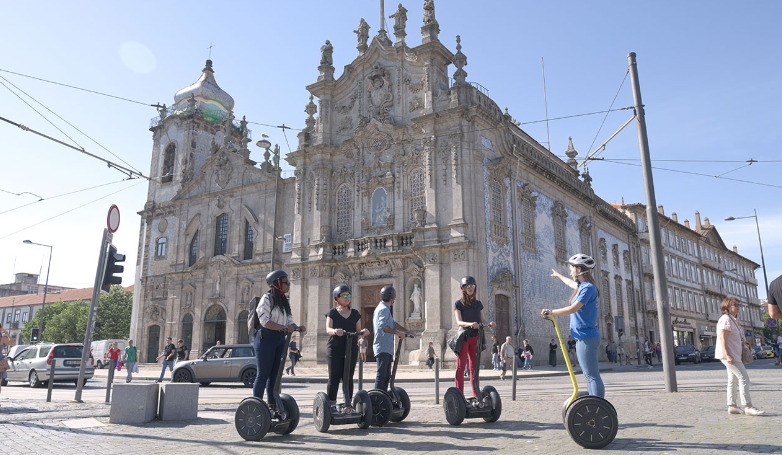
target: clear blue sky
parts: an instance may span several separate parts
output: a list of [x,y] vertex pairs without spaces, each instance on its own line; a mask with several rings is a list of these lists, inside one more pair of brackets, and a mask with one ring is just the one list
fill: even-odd
[[[769,279],[782,274],[782,238],[780,142],[782,67],[777,46],[782,42],[782,2],[670,1],[648,2],[570,1],[435,0],[441,41],[455,53],[455,37],[460,34],[469,80],[482,84],[501,108],[506,108],[530,135],[563,157],[569,135],[582,158],[615,132],[631,115],[629,110],[550,121],[546,131],[542,67],[544,60],[549,119],[633,106],[626,55],[636,51],[659,205],[694,223],[695,210],[716,225],[726,244],[760,264],[755,219],[724,222],[725,216],[748,216],[757,207]],[[235,98],[235,117],[247,116],[256,142],[264,132],[285,151],[296,146],[296,130],[286,132],[258,124],[303,127],[308,96],[304,86],[317,81],[320,47],[327,38],[333,43],[336,77],[357,54],[355,30],[362,16],[370,25],[370,38],[378,32],[380,0],[214,2],[210,1],[140,1],[128,2],[71,1],[4,2],[0,44],[0,115],[148,175],[151,149],[150,119],[158,114],[149,104],[172,104],[174,93],[197,80],[213,42],[212,56],[218,84]],[[114,242],[128,257],[124,284],[133,283],[141,210],[147,197],[145,180],[123,180],[123,174],[72,150],[0,121],[0,282],[11,282],[13,272],[45,273],[48,248],[21,244],[24,239],[54,246],[50,283],[76,287],[92,287],[101,235],[109,205],[118,204],[123,218]],[[631,125],[618,135],[589,167],[596,193],[609,202],[645,202],[635,126]],[[423,0],[403,2],[408,11],[407,42],[412,47],[419,45]],[[18,73],[121,97],[135,102],[106,97],[13,74]],[[399,2],[386,2],[386,29],[394,29],[391,15]],[[261,162],[263,152],[252,146],[252,157]],[[757,271],[760,296],[764,296],[761,270]]]

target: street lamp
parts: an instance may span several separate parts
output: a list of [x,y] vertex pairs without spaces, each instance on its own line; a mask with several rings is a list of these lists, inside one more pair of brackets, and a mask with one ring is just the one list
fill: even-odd
[[759,244],[760,249],[761,261],[763,271],[765,288],[766,294],[766,298],[768,298],[768,281],[766,272],[766,268],[764,258],[760,233],[758,218],[756,209],[753,209],[754,215],[749,216],[737,217],[730,216],[725,218],[725,221],[731,221],[741,219],[751,218],[755,218]]
[[43,299],[40,313],[39,324],[39,340],[43,339],[42,338],[44,325],[43,325],[44,311],[45,307],[48,288],[49,275],[53,248],[51,245],[42,244],[34,242],[30,240],[24,240],[23,243],[28,244],[43,246],[49,248],[49,257],[47,269],[47,274],[45,284]]
[[[273,152],[273,170],[275,173],[275,190],[274,199],[273,220],[272,245],[270,265],[270,270],[274,270],[275,255],[277,239],[277,207],[278,191],[280,172],[279,164],[280,156],[280,150],[279,145],[275,145]],[[261,140],[257,141],[256,146],[266,149],[265,157],[268,163],[271,144],[264,133]]]

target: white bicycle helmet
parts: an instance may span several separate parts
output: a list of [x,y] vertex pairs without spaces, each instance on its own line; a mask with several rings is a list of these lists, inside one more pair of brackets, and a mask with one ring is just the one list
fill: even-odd
[[575,266],[582,266],[588,268],[586,269],[591,269],[595,267],[596,263],[592,257],[582,253],[574,255],[568,259],[568,264]]

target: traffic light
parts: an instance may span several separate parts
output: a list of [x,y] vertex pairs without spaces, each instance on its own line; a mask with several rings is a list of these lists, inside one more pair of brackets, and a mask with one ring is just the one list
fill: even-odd
[[31,331],[31,337],[30,335],[31,344],[33,343],[37,343],[39,340],[39,328],[32,328]]
[[115,274],[119,274],[123,272],[124,266],[116,264],[125,261],[125,255],[117,253],[117,248],[110,244],[108,254],[105,272],[101,288],[104,291],[109,292],[112,285],[122,283],[122,277],[114,276]]

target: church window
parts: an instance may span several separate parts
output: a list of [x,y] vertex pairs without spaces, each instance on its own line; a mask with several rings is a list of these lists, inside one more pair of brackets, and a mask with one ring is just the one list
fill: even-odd
[[623,291],[623,281],[620,275],[616,275],[614,279],[615,281],[615,288],[617,303],[617,316],[624,316],[624,307],[622,299]]
[[411,219],[415,219],[415,211],[421,209],[425,209],[426,207],[424,173],[423,169],[417,169],[411,173],[410,180],[410,189],[411,211],[410,215]]
[[566,262],[568,258],[567,254],[566,235],[566,221],[567,213],[564,207],[560,202],[556,202],[552,210],[553,225],[554,229],[555,256],[557,261]]
[[161,183],[167,183],[171,182],[173,178],[176,146],[172,143],[166,147],[164,154],[162,174]]
[[227,214],[221,214],[216,218],[215,231],[214,256],[225,255],[227,251],[228,229],[228,218]]
[[507,206],[506,203],[507,199],[506,195],[507,187],[499,180],[495,178],[490,178],[489,183],[490,233],[492,241],[502,246],[506,246],[509,242],[508,234],[509,230],[506,221]]
[[525,250],[533,253],[537,253],[536,236],[536,202],[537,196],[533,192],[530,186],[528,184],[519,191],[521,202],[521,226],[522,246]]
[[352,214],[353,200],[351,188],[348,184],[343,184],[337,189],[336,220],[336,234],[339,240],[344,240],[350,237],[352,233]]
[[373,191],[371,200],[372,216],[372,226],[382,226],[386,225],[389,214],[387,200],[387,194],[385,188],[377,188]]
[[599,299],[602,300],[605,315],[612,315],[611,307],[610,286],[610,280],[609,273],[605,271],[602,271],[601,284],[599,295]]
[[159,258],[165,256],[166,254],[167,239],[166,237],[162,237],[157,240],[156,245],[155,256]]
[[498,224],[504,224],[503,216],[504,212],[503,207],[503,193],[501,184],[496,180],[492,178],[490,185],[491,221]]
[[603,262],[607,261],[607,246],[605,238],[600,238],[599,241],[600,257]]
[[250,222],[246,220],[245,223],[245,233],[244,252],[243,259],[248,260],[252,259],[253,255],[254,245],[254,232]]
[[612,253],[613,263],[614,267],[618,268],[620,266],[619,253],[619,245],[617,244],[613,244],[612,247]]
[[189,257],[188,266],[191,267],[196,263],[198,256],[198,231],[196,231],[190,243],[189,248]]
[[586,217],[585,217],[580,220],[579,226],[579,230],[581,249],[581,253],[591,255],[591,224]]

